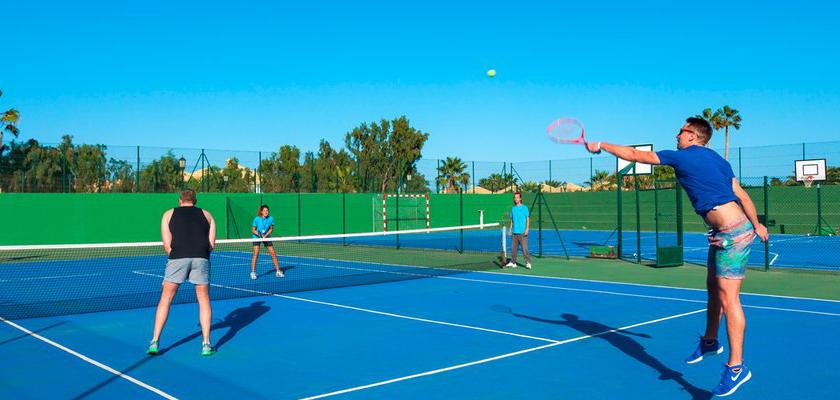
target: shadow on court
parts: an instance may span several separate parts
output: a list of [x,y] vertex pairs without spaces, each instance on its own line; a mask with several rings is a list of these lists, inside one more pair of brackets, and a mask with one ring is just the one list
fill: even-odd
[[[31,334],[27,333],[20,335],[0,342],[0,345],[4,345],[14,341],[22,339],[31,337]],[[67,322],[63,321],[32,331],[32,333],[42,333],[45,331],[64,324]]]
[[670,380],[676,382],[694,399],[711,399],[713,395],[709,391],[696,387],[686,380],[680,372],[671,369],[646,351],[642,345],[630,336],[635,336],[645,338],[651,338],[649,335],[631,332],[626,330],[621,330],[593,321],[582,319],[573,314],[565,313],[561,315],[561,320],[546,319],[512,312],[508,306],[493,306],[493,311],[508,313],[516,317],[541,322],[558,325],[567,326],[585,335],[603,340],[632,358],[658,372],[660,380]]
[[[262,277],[271,275],[273,277],[276,271],[272,265],[272,268],[267,270],[264,272],[258,275],[258,277]],[[291,265],[285,266],[281,264],[279,268],[284,274],[288,271],[296,268],[295,267]]]
[[[211,325],[211,333],[223,329],[227,329],[224,335],[214,344],[217,350],[235,337],[237,333],[258,319],[269,311],[270,307],[266,305],[264,301],[257,301],[246,307],[241,307],[232,311],[222,320]],[[122,374],[127,374],[148,362],[160,356],[177,347],[202,337],[200,330],[199,331],[181,339],[162,349],[157,356],[146,356],[136,363],[121,371]],[[74,398],[75,399],[82,399],[87,397],[119,378],[116,374]],[[200,358],[199,351],[199,347],[196,346],[195,356]]]

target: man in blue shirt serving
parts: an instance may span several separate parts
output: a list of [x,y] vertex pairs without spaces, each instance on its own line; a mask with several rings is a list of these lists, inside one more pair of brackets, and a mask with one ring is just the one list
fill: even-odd
[[678,182],[683,186],[691,201],[696,213],[702,217],[710,228],[709,239],[707,286],[708,293],[706,331],[694,353],[685,360],[690,364],[701,362],[706,355],[723,353],[723,347],[717,339],[721,317],[725,314],[730,353],[721,382],[712,392],[717,396],[729,396],[751,378],[751,372],[743,363],[743,348],[745,319],[739,298],[741,283],[744,278],[750,250],[749,245],[757,235],[763,241],[768,241],[768,231],[758,220],[754,204],[747,193],[740,187],[729,163],[714,151],[705,147],[712,135],[712,128],[706,120],[699,118],[688,118],[677,135],[678,149],[655,152],[642,151],[629,147],[600,142],[587,142],[587,151],[598,153],[603,150],[627,161],[658,165],[667,165],[674,168]]
[[519,246],[521,245],[526,264],[525,265],[526,269],[531,269],[530,256],[528,248],[528,236],[530,225],[529,211],[527,206],[522,203],[521,192],[514,192],[514,205],[510,211],[511,219],[509,229],[509,233],[512,237],[512,257],[510,261],[506,266],[513,268],[517,267],[517,255]]

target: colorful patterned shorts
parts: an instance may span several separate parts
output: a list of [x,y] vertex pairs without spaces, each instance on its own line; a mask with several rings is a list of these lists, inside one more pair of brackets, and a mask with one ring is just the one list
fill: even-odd
[[709,231],[710,243],[707,266],[710,270],[714,268],[715,276],[719,278],[734,279],[744,279],[750,251],[750,245],[756,236],[753,225],[746,218],[730,226],[719,230],[714,228]]

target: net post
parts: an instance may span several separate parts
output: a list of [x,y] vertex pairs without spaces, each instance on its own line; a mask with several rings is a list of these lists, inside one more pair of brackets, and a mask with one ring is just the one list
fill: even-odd
[[636,219],[636,228],[637,250],[637,255],[636,259],[637,263],[641,264],[641,244],[640,207],[640,200],[639,187],[638,182],[639,176],[634,174],[634,187],[635,197]]
[[503,266],[508,263],[507,262],[507,251],[506,247],[507,243],[506,244],[507,230],[507,225],[504,224],[504,220],[503,222],[501,232],[501,266]]
[[541,257],[543,256],[543,252],[542,245],[543,241],[542,230],[542,204],[544,200],[544,197],[540,186],[538,189],[537,197],[538,195],[537,204],[538,211],[537,213],[538,235],[538,256]]
[[[344,234],[348,233],[346,231],[346,192],[342,192],[342,233]],[[342,244],[346,246],[346,237],[342,237]]]
[[[768,182],[768,177],[764,175],[763,180],[763,188],[764,200],[763,209],[765,217],[765,223],[769,220],[768,207],[769,201],[768,197],[769,193]],[[768,240],[764,242],[764,260],[765,272],[769,270],[770,263],[769,262],[769,237]]]
[[[459,202],[460,226],[464,225],[463,215],[464,211],[463,202],[463,188],[459,188]],[[465,249],[464,248],[464,230],[460,228],[459,232],[460,240],[460,244],[459,253],[463,253]]]
[[659,210],[658,194],[659,188],[659,181],[654,179],[654,210],[655,232],[655,245],[658,250],[660,246],[659,233],[659,220],[660,222],[659,215],[660,215]]

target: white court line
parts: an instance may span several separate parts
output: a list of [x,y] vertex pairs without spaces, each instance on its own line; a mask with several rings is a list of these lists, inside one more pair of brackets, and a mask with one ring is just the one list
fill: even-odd
[[[555,340],[546,338],[527,335],[504,331],[442,321],[386,312],[334,303],[303,298],[251,289],[210,283],[209,286],[211,286],[261,295],[270,296],[316,304],[357,311],[386,316],[422,322],[439,325],[455,327],[498,334],[552,343],[558,342]],[[159,277],[164,277],[161,275],[151,274],[138,271],[131,271],[136,274]]]
[[[300,262],[296,262],[293,264],[312,266],[322,268],[327,268],[375,272],[397,275],[415,276],[425,278],[433,278],[501,285],[527,287],[556,290],[591,293],[630,297],[706,304],[707,300],[698,300],[673,297],[647,295],[619,292],[592,289],[572,288],[556,286],[521,283],[505,281],[499,281],[468,278],[449,276],[440,276],[397,271],[391,271],[376,269],[335,265],[336,266],[320,264]],[[760,306],[742,304],[742,308],[750,308],[790,312],[829,316],[840,316],[840,313],[836,313],[778,307]],[[224,256],[231,258],[238,259],[238,258],[230,256]]]
[[82,277],[99,276],[103,274],[75,274],[73,275],[69,275],[47,276],[35,277],[25,278],[21,278],[18,280],[22,281],[39,280],[50,279],[73,278],[78,277]]
[[177,398],[159,389],[145,383],[104,364],[66,347],[58,343],[40,335],[24,327],[2,317],[0,317],[0,322],[3,322],[35,338],[61,350],[86,362],[126,380],[152,392],[164,398],[172,400],[177,400]]
[[652,324],[699,313],[707,311],[704,309],[693,311],[634,324],[589,335],[581,336],[553,343],[483,359],[410,375],[369,384],[303,398],[300,400],[313,400],[376,387],[426,376],[432,375],[482,364],[544,349],[587,339],[651,324]]

